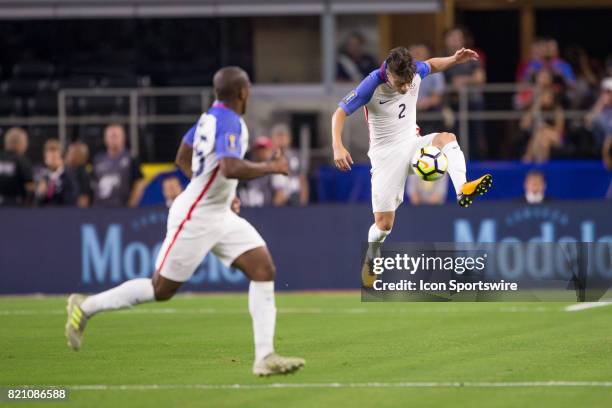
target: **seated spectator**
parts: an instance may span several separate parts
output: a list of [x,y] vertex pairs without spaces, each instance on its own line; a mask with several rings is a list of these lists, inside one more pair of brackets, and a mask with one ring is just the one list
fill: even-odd
[[[445,85],[443,73],[435,73],[429,75],[422,79],[419,87],[419,91],[417,103],[417,109],[421,111],[438,112],[442,111],[444,99],[443,100]],[[424,61],[431,57],[429,48],[423,44],[410,46],[409,51],[415,60]],[[419,121],[420,133],[423,135],[439,131],[447,126],[438,121]]]
[[605,139],[612,135],[612,76],[603,80],[600,95],[597,101],[585,119],[587,128],[591,130],[597,146],[598,147],[603,145]]
[[363,35],[358,32],[353,32],[347,39],[345,44],[340,52],[338,56],[337,73],[337,80],[344,81],[359,82],[372,71],[379,68],[375,58],[364,52],[365,39]]
[[541,163],[549,160],[552,148],[559,148],[562,144],[565,127],[565,117],[563,109],[552,91],[544,91],[534,103],[530,111],[526,112],[521,119],[520,126],[523,131],[527,132],[529,138],[526,151],[523,157],[523,161],[528,162],[536,162]]
[[87,145],[80,141],[73,141],[68,146],[65,160],[66,166],[74,175],[78,185],[77,206],[83,208],[89,207],[91,203],[92,192],[91,185],[91,177],[86,167],[89,157],[89,149]]
[[525,203],[530,204],[539,204],[546,201],[545,193],[546,191],[546,183],[544,174],[540,171],[536,170],[532,170],[527,173],[525,178],[524,185],[524,199]]
[[527,66],[522,79],[525,82],[530,82],[540,70],[547,69],[551,71],[556,82],[565,87],[572,87],[575,83],[576,80],[575,75],[571,66],[568,62],[560,58],[558,44],[556,40],[550,38],[544,40],[541,60],[532,60]]
[[289,127],[284,124],[276,124],[271,131],[271,137],[275,149],[280,149],[288,160],[289,166],[289,172],[288,176],[282,175],[272,175],[272,183],[274,190],[273,205],[277,206],[290,205],[307,205],[309,198],[309,187],[304,164],[301,162],[299,152],[290,145],[292,140]]
[[[486,83],[486,73],[481,59],[478,60],[472,60],[465,63],[452,66],[444,72],[445,82],[456,91],[468,87],[474,87]],[[487,140],[484,130],[484,123],[480,120],[469,120],[469,129],[470,157],[473,159],[482,159],[487,153],[488,147]],[[465,28],[455,27],[447,32],[445,36],[445,42],[447,55],[452,55],[458,50],[467,46],[469,34]],[[468,108],[473,111],[479,111],[484,109],[484,96],[481,90],[476,89],[470,91],[468,95]],[[454,110],[458,110],[459,106],[459,92],[452,92],[448,94],[448,103]],[[454,133],[459,133],[456,129]]]
[[[259,207],[272,205],[274,191],[272,185],[272,175],[267,175],[262,177],[245,181],[241,181],[238,190],[238,196],[242,204],[246,207]],[[274,153],[273,144],[270,138],[264,136],[260,136],[255,139],[251,153],[251,159],[255,162],[263,162],[271,159]]]
[[145,185],[138,160],[132,157],[126,147],[126,139],[125,132],[122,126],[117,124],[111,124],[106,127],[104,133],[104,143],[107,150],[95,157],[93,164],[94,196],[93,206],[120,207],[136,207],[140,201]]
[[595,101],[600,80],[597,72],[600,71],[598,64],[589,57],[583,46],[573,45],[567,48],[565,55],[575,74],[576,78],[575,86],[570,90],[569,98],[571,109],[588,109]]
[[552,72],[546,69],[543,69],[538,72],[535,77],[534,83],[523,86],[516,95],[514,102],[516,108],[522,110],[531,108],[536,96],[548,91],[551,91],[556,94],[559,90],[554,88]]
[[[486,74],[480,60],[472,60],[465,63],[452,66],[444,72],[447,83],[456,88],[468,85],[478,85],[486,83]],[[447,55],[452,55],[459,49],[466,47],[467,35],[463,28],[455,27],[447,32],[445,36],[445,40]],[[483,94],[477,94],[481,97]]]
[[41,179],[38,181],[35,192],[35,203],[41,206],[71,206],[77,203],[78,187],[75,175],[66,169],[62,155],[61,148],[59,141],[55,139],[50,139],[45,142],[43,150],[45,168]]
[[527,72],[530,65],[536,63],[541,63],[544,57],[546,45],[546,41],[542,38],[536,38],[532,43],[530,49],[530,56],[529,60],[525,60],[521,61],[517,67],[516,74],[516,82],[521,82],[528,78]]
[[176,198],[182,193],[183,189],[181,182],[178,177],[172,175],[163,179],[162,184],[162,192],[165,201],[166,207],[170,208]]
[[31,166],[28,160],[24,157],[28,144],[28,137],[26,131],[20,128],[11,128],[4,134],[4,151],[0,151],[0,206],[21,206],[30,204],[32,195],[34,191],[34,186]]
[[423,180],[419,177],[415,175],[410,175],[408,178],[406,187],[411,204],[416,205],[436,205],[443,204],[446,200],[448,189],[448,176],[446,175],[440,179],[432,182]]

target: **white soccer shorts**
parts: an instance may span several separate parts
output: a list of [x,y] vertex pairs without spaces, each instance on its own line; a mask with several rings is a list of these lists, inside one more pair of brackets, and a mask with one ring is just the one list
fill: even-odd
[[371,162],[372,167],[371,172],[372,202],[373,212],[394,212],[403,201],[405,187],[408,175],[413,173],[411,162],[412,158],[417,151],[421,148],[431,144],[434,138],[439,133],[432,133],[424,136],[418,136],[406,142],[377,148],[368,152]]
[[158,254],[156,262],[156,272],[162,276],[173,281],[182,282],[188,281],[209,251],[215,254],[225,266],[229,266],[242,254],[254,248],[265,246],[265,242],[253,226],[243,218],[228,210],[222,213],[208,213],[202,208],[196,208],[193,214],[189,217],[172,217],[172,210],[169,216],[167,234]]

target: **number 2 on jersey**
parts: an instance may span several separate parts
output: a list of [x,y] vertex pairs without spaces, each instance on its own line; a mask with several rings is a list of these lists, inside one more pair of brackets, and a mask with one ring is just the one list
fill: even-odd
[[401,119],[405,117],[405,113],[406,105],[402,103],[402,104],[399,105],[400,109],[401,109],[399,114],[398,118]]

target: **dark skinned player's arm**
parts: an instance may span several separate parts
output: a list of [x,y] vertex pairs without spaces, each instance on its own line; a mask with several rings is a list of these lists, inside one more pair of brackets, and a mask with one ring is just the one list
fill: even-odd
[[191,170],[193,149],[188,143],[181,142],[175,159],[175,163],[180,170],[187,176],[190,180],[192,176],[192,168]]
[[253,162],[248,160],[231,157],[222,157],[220,160],[220,170],[224,177],[232,179],[248,180],[264,176],[270,174],[288,174],[288,163],[285,157],[278,151],[272,160],[264,162]]

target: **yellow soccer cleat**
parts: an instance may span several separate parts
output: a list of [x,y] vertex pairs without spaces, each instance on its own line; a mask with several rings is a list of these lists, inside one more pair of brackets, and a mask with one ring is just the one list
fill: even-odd
[[80,306],[85,299],[85,296],[77,294],[73,294],[68,298],[67,311],[67,321],[65,327],[65,335],[67,339],[67,345],[77,352],[80,349],[84,331],[88,318],[83,312]]
[[371,261],[365,261],[361,271],[362,287],[368,289],[372,288],[374,283],[377,279],[377,275],[373,273]]
[[305,365],[305,359],[294,357],[284,357],[272,352],[260,361],[255,363],[253,367],[253,374],[257,376],[283,375],[295,372]]
[[473,181],[467,182],[462,186],[461,191],[458,197],[458,204],[462,207],[469,207],[477,196],[482,196],[491,188],[492,184],[492,176],[489,174],[485,174],[485,175]]

